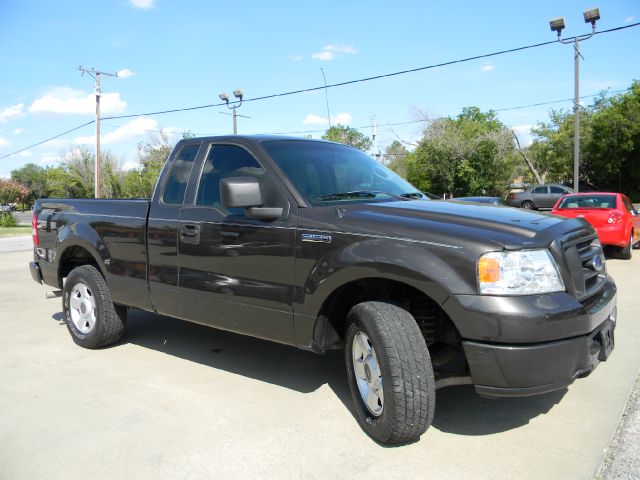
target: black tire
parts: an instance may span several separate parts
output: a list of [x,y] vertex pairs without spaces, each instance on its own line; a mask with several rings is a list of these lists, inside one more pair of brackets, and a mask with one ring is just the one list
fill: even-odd
[[[411,314],[398,306],[382,302],[371,301],[358,304],[351,309],[347,319],[348,325],[346,337],[345,359],[348,381],[358,419],[363,429],[373,438],[382,444],[399,444],[417,440],[427,429],[432,422],[435,408],[435,382],[429,353],[423,336]],[[378,403],[382,410],[377,415],[371,412],[359,390],[354,367],[354,340],[357,334],[359,339],[363,338],[359,333],[364,333],[377,359],[382,382],[383,402]],[[370,369],[368,378],[373,376]],[[360,351],[356,345],[356,354]]]
[[534,208],[534,203],[528,200],[526,200],[522,202],[521,207],[525,209],[533,210]]
[[[121,339],[124,332],[127,313],[126,307],[114,305],[111,300],[109,291],[104,279],[95,267],[87,264],[73,269],[66,279],[63,290],[63,313],[67,327],[75,343],[83,347],[92,349],[102,347],[116,342]],[[84,320],[88,317],[93,320]]]
[[631,232],[629,240],[627,245],[621,248],[619,254],[621,259],[630,260],[632,257],[633,242],[634,238],[633,232]]

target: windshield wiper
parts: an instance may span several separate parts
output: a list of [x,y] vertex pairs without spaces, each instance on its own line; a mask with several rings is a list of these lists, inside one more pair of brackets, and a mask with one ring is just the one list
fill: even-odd
[[380,194],[389,196],[395,198],[407,199],[409,198],[402,195],[393,194],[381,191],[365,190],[357,190],[359,191],[342,192],[334,193],[321,196],[316,198],[319,200],[324,201],[338,200],[350,198],[374,198]]
[[424,195],[420,192],[411,192],[409,193],[405,193],[398,195],[401,197],[407,199],[420,199],[424,197]]

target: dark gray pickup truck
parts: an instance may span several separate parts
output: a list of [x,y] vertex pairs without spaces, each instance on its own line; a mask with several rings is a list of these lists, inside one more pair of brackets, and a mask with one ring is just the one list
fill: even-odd
[[378,441],[391,444],[415,440],[430,426],[434,413],[436,388],[469,383],[484,396],[526,396],[557,390],[590,372],[613,351],[616,320],[616,285],[608,275],[602,248],[592,227],[580,219],[571,220],[512,208],[428,200],[414,187],[360,151],[335,143],[291,138],[230,136],[181,140],[167,160],[151,200],[38,200],[33,215],[34,259],[30,266],[34,280],[62,290],[64,318],[75,343],[93,349],[117,342],[123,335],[128,308],[137,308],[322,353],[331,348],[344,348],[346,371],[357,415],[364,430]]

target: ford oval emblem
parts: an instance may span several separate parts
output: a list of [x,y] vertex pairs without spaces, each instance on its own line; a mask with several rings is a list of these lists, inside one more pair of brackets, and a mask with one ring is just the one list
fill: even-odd
[[593,258],[592,263],[593,267],[596,272],[601,272],[603,269],[605,264],[604,260],[600,254],[598,254]]

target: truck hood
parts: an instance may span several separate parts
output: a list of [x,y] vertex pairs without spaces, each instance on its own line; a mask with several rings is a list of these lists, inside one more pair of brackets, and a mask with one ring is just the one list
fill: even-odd
[[463,242],[468,239],[474,239],[481,243],[496,244],[508,249],[515,248],[534,248],[540,246],[546,246],[557,236],[575,230],[584,229],[586,222],[578,219],[570,220],[549,214],[509,207],[473,204],[460,202],[412,200],[380,203],[373,203],[345,206],[345,213],[349,212],[350,217],[375,224],[383,223],[394,232],[405,237],[420,239],[428,232],[429,236],[441,234],[451,243]]

